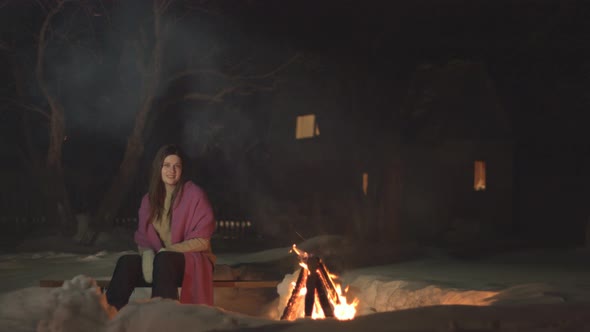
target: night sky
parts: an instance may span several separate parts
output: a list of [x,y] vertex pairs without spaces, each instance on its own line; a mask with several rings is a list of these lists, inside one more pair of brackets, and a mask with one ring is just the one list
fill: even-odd
[[[281,83],[310,69],[320,76],[373,77],[377,86],[372,95],[381,101],[382,108],[359,107],[350,111],[368,114],[377,128],[388,130],[391,109],[403,107],[407,102],[412,80],[418,69],[458,62],[483,64],[510,127],[507,137],[515,143],[517,174],[534,162],[553,165],[555,177],[568,173],[582,187],[589,185],[590,149],[588,127],[590,103],[590,3],[579,0],[498,0],[334,1],[249,0],[245,1],[177,1],[169,8],[169,24],[162,66],[165,75],[191,66],[245,76],[268,72],[286,62],[298,53],[301,57],[278,78]],[[138,107],[142,79],[136,68],[139,58],[149,59],[149,46],[153,43],[150,1],[73,1],[52,22],[54,40],[49,43],[45,60],[48,84],[64,104],[68,139],[64,142],[63,162],[72,173],[99,174],[90,184],[98,192],[117,168]],[[147,125],[155,127],[145,139],[147,159],[163,142],[180,141],[191,148],[192,157],[207,165],[215,155],[204,152],[215,150],[230,156],[267,125],[264,106],[279,91],[261,88],[224,95],[223,105],[183,99],[186,93],[193,91],[209,94],[232,82],[228,77],[201,75],[161,85],[153,104],[166,111],[151,114]],[[28,127],[33,146],[42,154],[47,144],[47,123],[36,111],[24,110],[22,106],[46,109],[47,105],[34,80],[35,45],[45,13],[56,1],[4,1],[0,2],[0,76],[0,141],[3,169],[20,174],[28,173],[21,153],[25,148]],[[579,206],[590,197],[586,189],[574,194]],[[221,122],[232,128],[232,136],[213,130]],[[211,176],[223,169],[214,165],[201,167]],[[261,79],[251,86],[265,87],[274,83]],[[402,124],[409,136],[414,127]],[[145,177],[146,168],[142,166],[138,173]],[[142,185],[138,185],[134,196],[142,192]]]
[[[182,32],[200,40],[205,47],[222,42],[228,62],[241,55],[256,59],[260,63],[278,63],[292,52],[304,52],[321,58],[326,63],[344,63],[347,68],[357,67],[384,78],[382,83],[399,90],[395,83],[406,80],[421,64],[442,64],[456,59],[483,62],[487,68],[506,111],[511,115],[517,137],[523,142],[585,140],[584,120],[589,101],[587,87],[590,82],[588,31],[589,6],[584,1],[437,1],[410,1],[180,1],[171,12],[182,19]],[[67,7],[65,12],[78,18],[74,19],[65,15],[56,19],[79,45],[79,49],[69,49],[67,54],[57,44],[48,65],[58,71],[77,70],[77,74],[55,83],[62,89],[79,87],[85,91],[105,91],[93,101],[97,107],[112,108],[109,104],[119,91],[109,91],[110,77],[97,77],[96,71],[110,70],[123,45],[129,41],[137,26],[146,23],[150,8],[138,1],[122,4],[116,1],[89,1]],[[36,1],[22,2],[2,1],[3,26],[2,30],[4,94],[9,99],[15,92],[12,57],[18,57],[22,71],[29,75],[34,55],[30,50],[44,13]],[[74,101],[68,125],[73,132],[81,126],[87,132],[90,126],[109,127],[92,136],[110,135],[123,142],[129,130],[130,115],[83,112],[83,101]],[[178,43],[166,50],[178,60],[186,53],[203,51],[195,47],[189,47],[177,36]],[[118,40],[113,33],[129,34],[128,39]],[[112,24],[117,32],[105,30],[106,24]],[[131,81],[134,77],[130,69],[126,74]],[[39,2],[49,8],[52,1]],[[218,57],[215,65],[224,65]]]

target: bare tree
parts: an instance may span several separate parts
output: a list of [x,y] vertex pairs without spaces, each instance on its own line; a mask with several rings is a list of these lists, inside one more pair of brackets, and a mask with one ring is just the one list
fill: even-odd
[[[107,231],[112,228],[114,219],[120,208],[122,203],[131,190],[138,167],[139,161],[143,154],[145,137],[149,137],[152,126],[147,125],[152,113],[160,111],[171,103],[183,102],[222,103],[228,95],[247,94],[275,89],[276,83],[275,76],[297,60],[301,56],[297,53],[285,62],[271,69],[264,73],[249,75],[244,74],[246,62],[242,62],[230,67],[225,71],[199,68],[189,63],[187,69],[174,73],[164,78],[162,59],[165,55],[165,38],[170,22],[163,19],[174,0],[154,0],[152,9],[154,17],[153,33],[154,39],[148,63],[138,63],[143,79],[140,107],[135,116],[133,130],[128,138],[123,158],[116,174],[101,201],[97,212],[82,241],[88,244],[93,243],[99,231]],[[211,91],[188,91],[178,99],[173,100],[157,109],[155,103],[159,91],[168,86],[188,77],[202,77],[204,76],[214,76],[221,82],[218,88]]]
[[[10,53],[10,57],[13,61],[12,66],[15,82],[15,98],[1,98],[13,109],[22,110],[21,116],[23,131],[21,155],[25,165],[29,165],[29,171],[38,182],[44,198],[45,211],[50,226],[53,230],[66,234],[71,234],[74,229],[74,220],[69,198],[66,189],[62,162],[63,146],[65,137],[66,119],[63,104],[56,92],[50,88],[47,80],[46,67],[48,45],[55,39],[52,23],[56,16],[62,13],[68,0],[59,0],[52,3],[50,7],[46,7],[42,2],[38,3],[46,13],[40,27],[35,46],[34,79],[46,105],[40,106],[27,101],[24,92],[25,76],[20,65],[15,47],[6,43],[0,43],[0,47]],[[31,114],[41,115],[43,120],[48,122],[48,139],[47,150],[41,153],[32,141]],[[7,6],[9,2],[5,1],[1,6]]]
[[[153,22],[152,33],[153,37],[144,37],[138,44],[148,57],[137,56],[137,67],[141,77],[140,82],[139,106],[133,120],[133,127],[128,137],[123,156],[116,173],[98,205],[97,213],[93,216],[90,227],[80,239],[85,245],[95,241],[98,231],[110,229],[122,203],[128,195],[134,183],[139,163],[144,151],[144,143],[153,128],[149,122],[157,113],[174,103],[223,103],[228,96],[237,94],[242,95],[274,90],[276,83],[276,77],[286,68],[298,59],[300,55],[294,55],[284,63],[257,74],[245,74],[259,71],[250,69],[248,61],[243,59],[222,69],[204,68],[193,61],[197,56],[193,56],[187,61],[186,68],[172,73],[164,72],[164,61],[167,37],[171,25],[179,20],[170,19],[169,11],[175,0],[153,0],[152,5]],[[71,234],[75,226],[73,214],[65,183],[63,160],[63,146],[66,135],[66,114],[64,105],[68,105],[67,97],[59,94],[51,83],[52,76],[48,73],[48,45],[62,39],[70,46],[72,40],[52,27],[57,18],[67,18],[65,7],[71,0],[51,1],[51,7],[44,2],[38,2],[46,14],[40,28],[36,44],[34,78],[46,105],[41,107],[26,101],[22,90],[18,98],[9,100],[12,106],[24,110],[22,118],[25,134],[31,130],[29,119],[32,114],[40,114],[48,124],[48,143],[47,150],[40,154],[30,141],[30,135],[25,135],[23,158],[31,160],[41,160],[40,164],[31,171],[38,174],[46,199],[46,209],[53,226],[63,233]],[[168,100],[168,105],[157,101],[166,88],[187,79],[213,76],[218,84],[209,91],[189,91],[173,100]],[[93,11],[93,5],[85,2],[76,3],[79,8]],[[213,49],[197,57],[213,56],[217,50]],[[14,72],[17,81],[22,79],[22,73]],[[5,43],[0,43],[0,47],[10,47]]]
[[50,219],[55,221],[59,225],[61,230],[70,233],[73,229],[73,217],[69,199],[66,190],[62,162],[63,144],[65,136],[65,119],[64,108],[61,102],[50,90],[47,84],[45,76],[45,53],[47,48],[49,31],[53,17],[61,12],[66,2],[65,0],[57,1],[54,7],[50,9],[41,27],[37,46],[36,71],[35,71],[37,83],[41,91],[49,106],[49,143],[46,160],[46,194],[48,199]]
[[93,219],[92,225],[82,240],[88,244],[94,242],[98,230],[111,229],[115,215],[119,209],[122,202],[131,189],[137,167],[144,150],[144,139],[148,117],[153,108],[157,91],[161,83],[163,47],[163,34],[165,29],[162,19],[173,0],[153,0],[153,6],[154,24],[153,28],[154,42],[149,62],[145,64],[138,62],[138,67],[142,73],[143,79],[140,107],[136,114],[133,128],[127,142],[123,158],[116,174],[101,201],[96,215]]

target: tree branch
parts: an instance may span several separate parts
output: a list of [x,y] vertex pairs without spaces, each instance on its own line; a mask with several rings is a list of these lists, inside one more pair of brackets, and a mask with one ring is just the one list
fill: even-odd
[[194,76],[207,75],[216,76],[229,80],[233,80],[234,78],[227,74],[217,70],[208,69],[205,69],[201,70],[187,70],[179,72],[175,74],[168,79],[166,83],[169,84],[173,83],[173,82],[182,78],[190,76]]
[[212,103],[215,102],[220,102],[224,101],[215,95],[211,95],[195,92],[192,93],[189,93],[183,96],[182,100],[204,101]]
[[198,92],[190,92],[184,95],[180,98],[172,100],[164,104],[162,108],[166,110],[169,106],[182,101],[198,101],[207,102],[211,104],[216,103],[220,103],[224,101],[223,97],[231,93],[237,89],[237,87],[227,87],[223,89],[214,94],[209,94]]
[[63,139],[65,128],[65,116],[63,108],[61,104],[50,92],[45,79],[44,65],[45,53],[48,42],[47,35],[53,17],[62,11],[66,2],[73,0],[59,0],[52,9],[48,13],[43,22],[40,32],[37,50],[36,73],[37,82],[43,95],[46,99],[49,105],[51,111],[49,117],[49,145],[47,155],[47,166],[61,172],[61,163]]
[[291,57],[288,61],[271,71],[267,73],[259,75],[247,76],[242,77],[242,79],[263,79],[268,78],[278,73],[286,68],[293,63],[302,56],[301,53],[296,53],[295,55]]
[[168,85],[179,79],[189,76],[196,76],[208,74],[209,75],[218,76],[230,80],[234,81],[239,80],[253,80],[264,79],[269,78],[277,74],[286,68],[293,63],[302,56],[300,53],[297,53],[284,63],[280,65],[276,68],[266,73],[258,75],[247,76],[235,75],[228,74],[220,71],[211,69],[191,70],[186,70],[175,74],[170,77],[167,81]]
[[166,12],[168,8],[174,0],[159,0],[154,2],[154,7],[158,14],[161,15],[165,12]]
[[209,69],[197,70],[188,70],[177,73],[167,80],[167,84],[171,84],[175,81],[185,77],[199,75],[208,75],[217,76],[233,83],[223,88],[212,94],[197,92],[190,92],[186,94],[179,99],[166,103],[165,107],[180,101],[201,101],[211,103],[217,103],[222,102],[226,96],[232,93],[237,93],[245,95],[251,94],[257,91],[273,91],[276,87],[276,81],[269,85],[264,85],[253,82],[247,82],[254,80],[262,80],[275,75],[300,58],[301,54],[296,54],[286,62],[278,67],[267,73],[259,75],[246,76],[232,75],[216,70]]
[[47,12],[47,8],[45,6],[42,2],[43,1],[37,0],[35,0],[41,9],[45,12]]
[[36,76],[42,91],[45,96],[48,100],[53,98],[49,94],[46,84],[44,80],[44,63],[43,63],[45,51],[48,43],[47,38],[47,32],[50,26],[51,19],[62,10],[65,3],[65,1],[58,1],[56,6],[50,10],[43,22],[40,33],[37,51]]
[[24,109],[37,113],[41,115],[46,119],[50,119],[50,114],[47,113],[47,112],[40,108],[34,105],[28,104],[23,103],[18,101],[7,98],[0,97],[0,100],[3,100],[12,103],[21,108]]

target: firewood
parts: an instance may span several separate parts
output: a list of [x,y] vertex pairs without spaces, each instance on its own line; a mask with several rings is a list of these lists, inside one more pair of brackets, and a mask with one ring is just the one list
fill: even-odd
[[306,285],[309,273],[307,269],[302,267],[300,270],[296,283],[292,291],[291,296],[286,306],[283,311],[281,318],[281,320],[292,320],[297,318],[296,316],[297,314],[295,310],[298,306],[297,304],[301,298],[300,293],[302,288]]

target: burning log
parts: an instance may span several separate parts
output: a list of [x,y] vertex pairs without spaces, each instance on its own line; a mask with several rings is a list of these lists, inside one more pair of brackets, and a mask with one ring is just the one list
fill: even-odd
[[313,316],[319,313],[320,306],[324,317],[335,317],[339,319],[350,319],[354,317],[356,301],[351,304],[346,303],[346,298],[340,295],[340,288],[336,287],[328,270],[325,265],[319,257],[311,257],[306,253],[298,251],[294,245],[293,250],[299,255],[301,268],[297,279],[288,302],[281,317],[281,320],[292,320],[297,318],[298,314],[297,310],[301,307],[301,301],[304,301],[304,313],[306,317],[317,318]]
[[281,320],[293,320],[297,318],[296,308],[298,307],[297,303],[300,298],[301,294],[305,289],[304,286],[307,282],[309,272],[306,268],[302,267],[290,297],[281,317]]
[[321,260],[317,257],[312,257],[312,259],[308,262],[309,270],[312,271],[307,279],[306,287],[307,291],[305,298],[305,316],[311,318],[316,301],[316,297],[318,299],[325,317],[334,317],[334,309],[328,297],[326,283],[320,272],[320,268]]
[[341,303],[340,298],[328,271],[322,261],[318,259],[318,275],[322,282],[325,288],[329,295],[330,300],[333,301],[337,305]]

